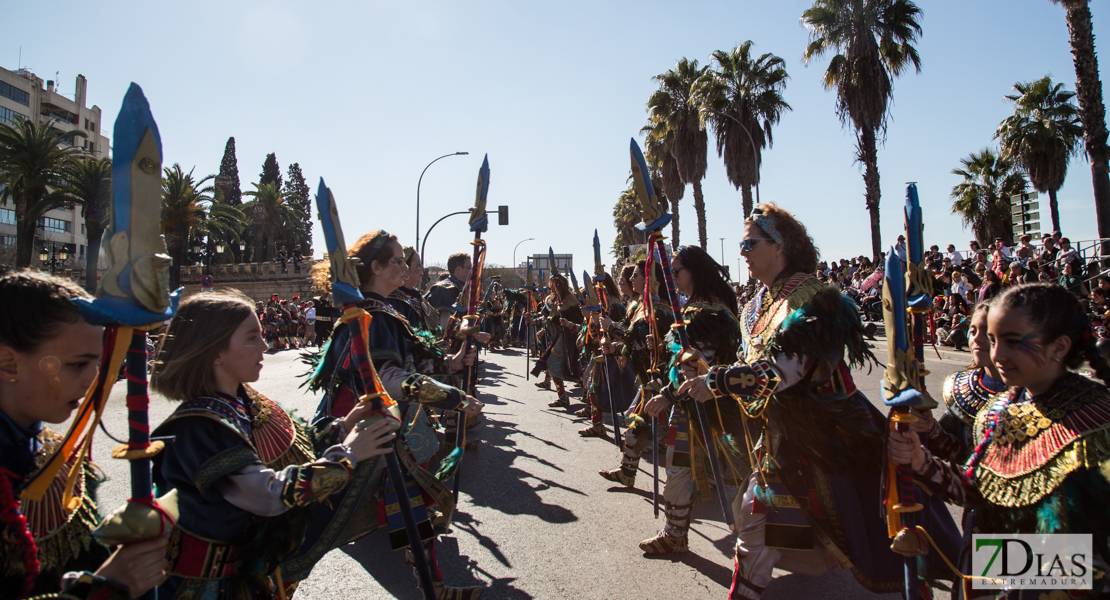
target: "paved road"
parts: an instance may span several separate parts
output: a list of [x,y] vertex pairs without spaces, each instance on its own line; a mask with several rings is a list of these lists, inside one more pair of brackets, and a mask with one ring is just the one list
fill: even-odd
[[[599,469],[617,467],[620,455],[610,439],[582,439],[575,433],[585,422],[569,414],[582,406],[576,392],[571,411],[547,408],[555,393],[538,390],[524,378],[525,358],[520,350],[487,354],[481,400],[486,403],[484,423],[471,434],[483,444],[467,454],[462,466],[462,492],[456,523],[437,545],[442,570],[451,585],[488,583],[485,599],[585,599],[726,598],[732,570],[733,543],[714,501],[695,506],[689,553],[672,558],[648,559],[637,549],[638,542],[654,534],[664,521],[651,518],[651,459],[643,461],[635,490],[613,485],[596,475]],[[383,533],[377,532],[325,557],[298,592],[299,599],[421,598],[401,554],[389,551]],[[301,375],[308,369],[297,360],[299,351],[291,350],[267,355],[258,389],[306,419],[313,413],[319,398],[299,388]],[[869,595],[847,572],[835,571],[819,578],[782,573],[766,590],[766,599],[897,597]],[[126,464],[107,457],[113,443],[99,435],[94,457],[112,478],[99,489],[103,510],[119,506],[127,496]],[[968,354],[946,352],[943,361],[930,360],[929,388],[939,391],[943,377],[966,364]],[[113,390],[105,426],[116,435],[125,434],[124,391],[122,383]],[[857,385],[876,401],[882,368],[856,373]],[[157,424],[171,412],[174,404],[156,395],[152,400],[151,421]],[[885,358],[885,342],[880,341],[875,354]]]

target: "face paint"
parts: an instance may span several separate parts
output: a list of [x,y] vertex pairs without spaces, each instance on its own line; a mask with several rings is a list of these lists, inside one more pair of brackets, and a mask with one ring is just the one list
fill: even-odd
[[61,385],[61,381],[58,375],[61,368],[61,362],[59,358],[51,355],[43,357],[39,362],[38,366],[41,372],[46,378],[47,384],[50,391],[56,394],[60,391]]
[[1037,367],[1042,367],[1045,363],[1045,359],[1043,355],[1043,345],[1039,340],[1034,337],[1035,333],[1030,331],[1018,341],[1018,349],[1027,356],[1035,363]]

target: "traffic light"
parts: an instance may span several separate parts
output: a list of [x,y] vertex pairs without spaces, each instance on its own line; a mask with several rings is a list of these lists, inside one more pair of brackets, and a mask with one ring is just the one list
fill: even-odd
[[505,205],[500,205],[498,208],[498,225],[503,226],[509,224],[509,207]]

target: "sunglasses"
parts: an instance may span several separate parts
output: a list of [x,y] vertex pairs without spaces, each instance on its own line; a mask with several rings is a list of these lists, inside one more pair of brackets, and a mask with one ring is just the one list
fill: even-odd
[[760,241],[775,241],[770,238],[749,238],[743,239],[740,243],[740,247],[742,251],[749,251]]

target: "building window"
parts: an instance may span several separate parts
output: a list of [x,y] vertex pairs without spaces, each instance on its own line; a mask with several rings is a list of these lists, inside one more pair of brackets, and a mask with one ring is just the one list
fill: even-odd
[[0,234],[0,246],[16,246],[16,236],[9,234]]
[[64,220],[47,217],[41,217],[38,222],[38,228],[48,232],[67,233],[70,231],[70,222]]
[[23,114],[4,107],[0,106],[0,123],[5,123],[15,127],[20,119],[27,118]]
[[0,96],[6,97],[25,106],[29,106],[29,93],[4,82],[0,81]]
[[0,209],[0,224],[16,225],[16,214],[14,210],[6,209]]

